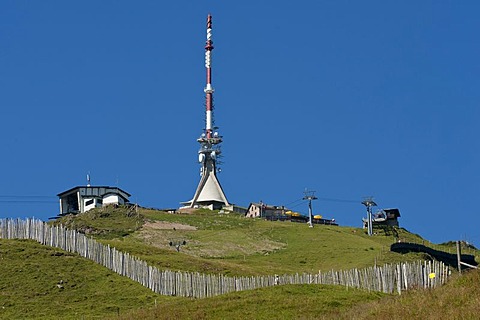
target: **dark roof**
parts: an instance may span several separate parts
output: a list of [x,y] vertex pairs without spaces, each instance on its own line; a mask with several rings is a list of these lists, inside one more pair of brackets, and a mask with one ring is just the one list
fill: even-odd
[[384,211],[388,214],[394,214],[396,218],[397,217],[400,217],[400,214],[399,209],[395,208],[390,208],[392,209],[383,209],[383,211]]
[[247,209],[248,210],[251,206],[262,207],[265,209],[272,210],[280,210],[284,209],[285,210],[289,210],[285,207],[280,205],[278,206],[272,205],[268,205],[265,203],[255,203],[251,202]]
[[[59,197],[60,197],[73,191],[77,189],[84,188],[100,188],[115,189],[120,191],[124,193],[129,197],[132,195],[122,189],[117,187],[105,186],[77,186],[65,191],[58,194],[56,195]],[[111,193],[110,191],[109,193]]]

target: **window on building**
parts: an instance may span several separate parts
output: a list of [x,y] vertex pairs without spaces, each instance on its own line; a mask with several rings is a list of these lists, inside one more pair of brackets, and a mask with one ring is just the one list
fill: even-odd
[[103,204],[103,199],[97,199],[97,204]]
[[89,200],[85,202],[85,206],[89,206],[89,205],[93,204],[94,200],[92,199],[90,200]]

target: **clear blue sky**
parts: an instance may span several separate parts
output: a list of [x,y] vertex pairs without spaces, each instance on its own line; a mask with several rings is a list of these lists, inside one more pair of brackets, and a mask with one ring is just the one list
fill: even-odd
[[[261,200],[272,205],[288,205],[301,198],[305,187],[315,191],[320,199],[314,202],[314,213],[336,219],[341,225],[360,226],[365,210],[360,202],[364,196],[373,196],[381,208],[400,208],[400,225],[436,243],[463,238],[480,246],[479,210],[480,172],[480,89],[479,1],[143,1],[4,1],[0,2],[0,135],[2,143],[0,197],[0,218],[33,216],[46,219],[59,213],[57,193],[86,183],[85,174],[90,171],[93,185],[117,185],[132,194],[131,201],[156,208],[177,207],[181,201],[190,200],[200,179],[196,140],[204,126],[204,59],[205,23],[207,13],[213,14],[213,79],[216,123],[224,137],[222,174],[218,175],[229,201],[244,206]],[[293,208],[305,214],[308,210],[306,202]]]

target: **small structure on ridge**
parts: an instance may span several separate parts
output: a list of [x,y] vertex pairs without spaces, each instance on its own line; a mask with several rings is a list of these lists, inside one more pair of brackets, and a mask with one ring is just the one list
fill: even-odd
[[60,205],[60,216],[68,214],[76,214],[85,212],[95,208],[113,204],[118,205],[129,203],[129,198],[131,195],[127,192],[117,187],[103,186],[92,186],[88,185],[86,186],[78,186],[65,191],[58,194]]

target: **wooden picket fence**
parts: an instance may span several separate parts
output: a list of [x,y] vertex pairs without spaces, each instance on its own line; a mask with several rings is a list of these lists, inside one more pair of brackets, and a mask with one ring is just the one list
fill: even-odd
[[51,226],[39,219],[0,219],[0,238],[7,239],[32,239],[42,244],[72,252],[98,263],[119,274],[128,277],[159,294],[166,295],[201,298],[214,296],[236,291],[240,291],[285,284],[330,284],[388,293],[400,292],[414,288],[433,288],[443,284],[447,281],[448,269],[442,262],[435,261],[408,263],[393,265],[376,266],[363,269],[357,269],[321,272],[314,274],[273,275],[265,276],[228,276],[176,271],[160,270],[135,257],[103,244],[76,231],[67,229],[62,226]]

